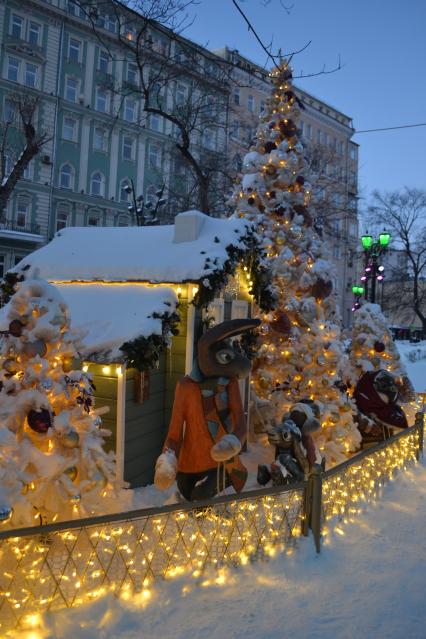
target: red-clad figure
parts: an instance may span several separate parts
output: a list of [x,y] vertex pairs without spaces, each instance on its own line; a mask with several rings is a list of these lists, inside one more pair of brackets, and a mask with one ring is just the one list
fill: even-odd
[[156,462],[155,483],[159,489],[167,489],[176,478],[180,493],[189,501],[212,498],[220,489],[232,484],[238,493],[243,489],[248,473],[238,456],[246,437],[246,423],[237,379],[247,378],[251,367],[250,360],[231,344],[229,339],[257,327],[261,321],[254,319],[237,319],[223,322],[206,331],[199,341],[197,347],[197,355],[192,372],[179,381],[176,388],[172,415],[168,433],[162,453]]

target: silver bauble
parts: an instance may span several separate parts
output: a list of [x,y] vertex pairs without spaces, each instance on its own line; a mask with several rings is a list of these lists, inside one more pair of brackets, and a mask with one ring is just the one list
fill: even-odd
[[72,429],[61,435],[60,440],[62,445],[67,448],[75,448],[79,443],[80,438],[78,432]]

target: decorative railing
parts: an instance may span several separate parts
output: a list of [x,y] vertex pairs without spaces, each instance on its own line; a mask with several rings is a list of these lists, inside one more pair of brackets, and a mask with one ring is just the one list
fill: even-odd
[[27,224],[23,225],[18,225],[14,222],[10,221],[0,222],[0,231],[5,231],[3,230],[9,231],[25,233],[40,235],[40,226],[36,224],[32,223]]
[[208,567],[218,568],[229,565],[237,565],[281,551],[291,551],[297,537],[311,529],[319,551],[322,529],[332,517],[346,517],[356,513],[361,501],[377,496],[380,487],[401,468],[420,456],[423,443],[423,415],[418,415],[414,426],[372,449],[361,452],[346,462],[324,473],[314,471],[307,482],[223,497],[207,502],[174,505],[43,526],[0,532],[0,627],[1,633],[19,626],[31,625],[43,611],[76,606],[94,599],[107,592],[129,597],[133,592],[146,592],[153,580],[189,573],[196,577]]

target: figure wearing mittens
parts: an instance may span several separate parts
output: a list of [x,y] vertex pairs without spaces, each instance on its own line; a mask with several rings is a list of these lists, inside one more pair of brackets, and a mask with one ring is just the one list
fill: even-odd
[[179,381],[176,388],[172,416],[162,455],[157,459],[154,483],[157,487],[163,490],[169,487],[175,479],[180,492],[186,500],[193,501],[211,498],[226,486],[232,485],[237,493],[243,489],[248,473],[238,456],[246,437],[246,423],[237,379],[246,378],[250,371],[250,360],[231,344],[229,339],[257,327],[261,321],[254,319],[237,319],[223,322],[210,329],[200,338],[197,348],[197,355],[192,372]]

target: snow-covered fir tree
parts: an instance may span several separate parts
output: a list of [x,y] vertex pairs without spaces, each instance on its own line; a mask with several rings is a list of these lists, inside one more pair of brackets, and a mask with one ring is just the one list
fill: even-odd
[[351,344],[347,377],[353,388],[364,373],[380,370],[386,370],[399,379],[400,393],[400,399],[404,404],[413,403],[413,407],[405,406],[405,410],[410,419],[414,418],[413,411],[415,407],[414,401],[415,395],[413,387],[408,377],[406,369],[401,359],[388,326],[387,321],[378,304],[365,303],[354,312]]
[[101,419],[94,409],[92,393],[94,389],[89,375],[73,368],[78,366],[77,337],[71,332],[67,307],[57,289],[39,278],[17,283],[15,293],[1,312],[0,321],[1,336],[0,351],[0,446],[0,518],[4,521],[10,520],[10,525],[33,525],[106,511],[116,499],[115,463],[113,453],[107,454],[103,449],[104,437],[110,433],[101,428]]
[[310,205],[311,189],[309,178],[305,173],[305,162],[298,124],[302,104],[292,89],[292,73],[288,63],[284,62],[271,72],[272,95],[266,102],[266,110],[260,119],[255,144],[244,158],[242,182],[234,197],[237,213],[254,221],[264,241],[274,275],[274,281],[279,293],[279,302],[275,311],[263,316],[259,350],[252,381],[254,391],[257,397],[270,399],[275,405],[278,419],[287,411],[290,405],[302,398],[310,398],[320,402],[322,428],[317,437],[317,442],[329,465],[342,461],[348,453],[358,448],[361,437],[352,419],[353,404],[342,389],[342,370],[345,360],[335,302],[332,293],[333,268],[328,258],[325,244],[316,230]]

